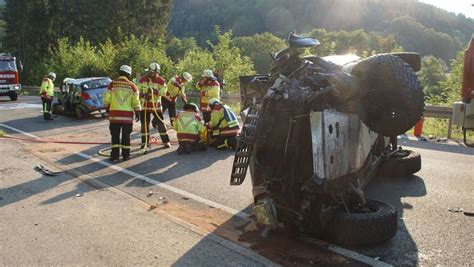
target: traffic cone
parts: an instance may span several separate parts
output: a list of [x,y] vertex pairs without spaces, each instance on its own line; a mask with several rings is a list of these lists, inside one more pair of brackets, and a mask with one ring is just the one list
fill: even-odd
[[424,122],[424,118],[422,116],[421,118],[416,124],[414,128],[414,133],[415,137],[421,137],[422,133],[423,126]]

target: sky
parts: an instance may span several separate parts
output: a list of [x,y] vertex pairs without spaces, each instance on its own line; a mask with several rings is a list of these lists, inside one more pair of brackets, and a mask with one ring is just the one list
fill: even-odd
[[418,0],[421,2],[427,3],[448,11],[456,13],[462,13],[467,17],[474,19],[474,6],[471,6],[474,4],[474,0]]

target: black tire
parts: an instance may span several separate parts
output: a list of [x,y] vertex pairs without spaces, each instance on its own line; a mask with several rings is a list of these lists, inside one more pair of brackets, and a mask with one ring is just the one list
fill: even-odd
[[422,163],[421,162],[421,157],[419,153],[409,150],[403,150],[395,154],[392,158],[388,159],[382,163],[378,172],[378,176],[391,177],[408,177],[421,170]]
[[362,107],[360,114],[362,121],[372,130],[385,136],[396,136],[404,133],[415,125],[419,120],[423,114],[424,108],[424,94],[418,77],[413,69],[403,60],[397,56],[389,54],[381,54],[367,58],[356,65],[351,72],[356,78],[357,87],[364,93],[361,99],[362,103]]
[[11,101],[17,101],[18,97],[18,93],[16,92],[11,92],[9,96]]
[[397,231],[398,223],[398,217],[397,212],[394,206],[388,203],[374,200],[367,200],[367,207],[373,212],[365,213],[347,213],[342,207],[337,210],[336,211],[332,220],[328,225],[326,233],[326,238],[335,243],[347,245],[368,245],[380,243],[388,240],[394,237]]

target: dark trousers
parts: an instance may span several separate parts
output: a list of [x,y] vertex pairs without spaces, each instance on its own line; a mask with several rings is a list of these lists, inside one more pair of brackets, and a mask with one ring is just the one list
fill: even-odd
[[206,123],[210,122],[211,118],[211,111],[204,111],[202,112],[203,116],[203,119],[205,123]]
[[166,99],[167,98],[162,98],[162,103],[163,115],[168,109],[168,113],[170,118],[170,123],[172,124],[176,117],[176,102],[172,102]]
[[[111,159],[118,159],[120,154],[120,148],[122,148],[122,156],[127,159],[130,155],[130,136],[133,128],[133,124],[117,123],[110,123],[109,130],[110,128],[112,142]],[[121,138],[119,137],[122,133]]]
[[51,107],[53,99],[54,98],[44,98],[42,97],[43,114],[44,120],[51,120],[53,119],[52,114]]
[[234,150],[236,149],[237,143],[237,137],[235,136],[219,136],[214,142],[212,145],[218,150],[230,148]]
[[161,139],[163,143],[167,143],[170,142],[169,136],[168,136],[166,127],[165,126],[163,122],[163,114],[157,110],[156,114],[152,111],[141,111],[140,117],[141,125],[141,132],[142,136],[141,141],[142,147],[149,144],[150,140],[150,126],[151,118],[153,115],[153,120],[156,120],[157,126],[160,136]]
[[192,142],[188,141],[181,141],[183,142],[179,142],[178,153],[181,154],[185,153],[188,154],[195,151],[203,151],[207,150],[207,146],[199,141]]

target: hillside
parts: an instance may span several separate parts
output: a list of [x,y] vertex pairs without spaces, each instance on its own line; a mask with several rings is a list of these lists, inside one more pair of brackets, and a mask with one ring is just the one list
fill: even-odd
[[413,0],[402,1],[372,0],[349,1],[339,0],[297,0],[293,1],[279,0],[174,0],[169,27],[170,34],[179,37],[195,37],[200,44],[204,44],[207,39],[212,38],[214,25],[219,25],[223,31],[232,30],[235,36],[241,36],[252,35],[256,33],[270,32],[283,38],[290,31],[295,29],[299,32],[309,32],[315,28],[321,28],[333,31],[345,30],[352,31],[357,29],[384,34],[393,34],[398,42],[407,50],[417,51],[425,55],[431,54],[446,60],[452,59],[456,54],[467,42],[474,31],[474,20],[442,10],[433,6]]

